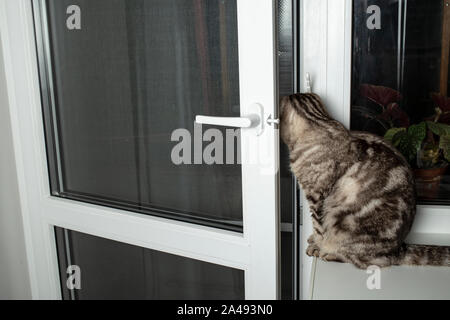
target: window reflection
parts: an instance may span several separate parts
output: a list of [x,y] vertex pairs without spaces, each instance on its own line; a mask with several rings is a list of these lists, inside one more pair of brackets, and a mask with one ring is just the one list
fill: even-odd
[[[353,61],[352,78],[352,129],[367,131],[383,136],[399,149],[414,169],[416,179],[419,203],[450,203],[450,170],[448,170],[450,159],[450,101],[448,97],[449,85],[448,73],[449,63],[450,9],[448,1],[436,0],[400,0],[380,1],[354,1]],[[376,6],[380,10],[367,10],[371,6]]]
[[[54,195],[77,200],[238,231],[242,231],[242,169],[239,163],[213,166],[205,164],[191,165],[178,165],[171,160],[171,152],[178,143],[170,138],[176,129],[186,129],[194,137],[194,119],[197,114],[216,116],[240,116],[237,11],[237,1],[210,0],[77,0],[82,13],[81,30],[74,30],[66,28],[67,8],[74,3],[69,0],[35,1],[35,15],[43,19],[41,26],[37,26],[37,34],[49,34],[48,50],[39,50],[40,60],[52,63],[48,70],[41,68],[42,90],[46,123],[48,154],[52,191]],[[201,149],[210,144],[200,136]],[[203,126],[203,133],[210,128]]]

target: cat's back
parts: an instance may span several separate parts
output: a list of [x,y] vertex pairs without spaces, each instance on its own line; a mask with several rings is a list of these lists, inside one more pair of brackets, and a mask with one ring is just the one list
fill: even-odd
[[412,171],[405,159],[395,148],[380,137],[369,133],[359,132],[349,132],[349,161],[346,169],[336,182],[332,191],[324,202],[324,213],[327,218],[323,221],[325,228],[346,234],[353,241],[363,241],[357,237],[373,237],[377,240],[380,236],[390,239],[402,241],[409,231],[415,214],[415,186]]
[[364,132],[350,131],[349,154],[351,158],[350,164],[340,180],[341,184],[344,188],[349,179],[356,182],[359,187],[358,193],[368,198],[377,197],[396,202],[402,197],[402,202],[413,203],[415,196],[414,180],[412,171],[408,163],[400,152],[382,138],[373,134]]
[[357,131],[350,131],[350,152],[355,156],[357,161],[373,161],[385,167],[385,169],[389,169],[399,167],[405,167],[406,171],[411,171],[408,163],[403,156],[397,149],[387,142],[381,137],[370,133]]

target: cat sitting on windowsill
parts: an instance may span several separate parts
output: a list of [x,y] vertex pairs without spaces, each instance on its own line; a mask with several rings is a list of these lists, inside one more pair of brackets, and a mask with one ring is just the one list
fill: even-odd
[[414,178],[408,163],[396,149],[380,137],[367,133],[349,131],[340,123],[330,117],[319,97],[314,94],[296,94],[282,99],[280,104],[281,136],[289,148],[290,152],[291,169],[297,178],[307,197],[312,215],[314,231],[308,241],[307,254],[325,260],[352,263],[359,268],[366,268],[371,265],[383,267],[394,265],[421,265],[450,266],[450,247],[415,245],[407,245],[404,241],[410,230],[414,219],[416,207]]

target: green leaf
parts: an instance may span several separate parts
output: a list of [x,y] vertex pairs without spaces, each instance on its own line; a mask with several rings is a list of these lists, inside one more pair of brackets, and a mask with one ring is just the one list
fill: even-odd
[[386,133],[388,139],[392,139],[392,144],[398,149],[411,164],[414,164],[416,160],[418,151],[421,147],[424,140],[426,136],[426,125],[423,121],[422,123],[415,125],[411,125],[408,130],[404,129],[391,130]]
[[395,145],[394,142],[395,142],[394,137],[400,132],[406,132],[406,128],[390,128],[386,133],[384,137],[385,140]]
[[415,154],[421,148],[424,138],[425,140],[426,134],[426,126],[425,122],[421,122],[420,124],[415,125],[411,125],[408,129],[408,134],[410,137],[411,148],[415,148]]
[[441,137],[450,135],[450,126],[442,123],[436,123],[431,121],[427,121],[428,128],[435,134]]
[[410,137],[405,128],[405,131],[400,131],[395,134],[392,140],[392,144],[396,147],[398,147],[400,143],[402,143],[404,144],[405,142],[410,143]]
[[415,163],[417,156],[418,151],[421,147],[426,135],[427,130],[426,123],[422,121],[422,123],[415,125],[411,125],[408,129],[404,128],[393,128],[388,130],[385,135],[384,138],[397,148],[411,164]]
[[397,144],[397,148],[405,157],[410,163],[414,163],[415,159],[416,159],[417,149],[415,149],[411,136],[408,133],[404,132],[397,135],[399,135]]
[[450,162],[450,135],[445,135],[447,136],[441,136],[440,141],[439,147],[443,150],[444,156],[446,160]]

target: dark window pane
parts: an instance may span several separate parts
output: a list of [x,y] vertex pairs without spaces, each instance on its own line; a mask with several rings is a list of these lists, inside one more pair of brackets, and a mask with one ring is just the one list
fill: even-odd
[[293,244],[294,244],[292,232],[282,232],[280,237],[281,243],[281,300],[291,300],[295,299],[293,292],[294,288],[294,278],[293,273],[297,271],[294,270],[294,265]]
[[195,116],[199,114],[218,116],[240,116],[239,79],[236,0],[80,0],[75,2],[81,8],[81,30],[69,30],[66,25],[68,7],[74,3],[70,0],[34,1],[43,5],[40,11],[35,5],[36,14],[47,12],[48,21],[43,20],[37,36],[49,34],[49,53],[45,49],[45,42],[40,54],[42,63],[49,54],[52,64],[46,66],[52,69],[47,79],[41,62],[41,74],[44,104],[54,98],[54,102],[45,104],[46,125],[53,193],[59,196],[182,219],[194,217],[198,223],[217,223],[220,227],[242,230],[241,165],[175,165],[171,159],[172,148],[179,143],[170,141],[174,130],[185,127],[193,136]]
[[[414,169],[420,203],[450,204],[450,173],[447,169],[450,159],[450,103],[448,96],[449,78],[450,7],[440,0],[377,1],[354,1],[354,14],[352,92],[352,114],[351,123],[352,129],[372,132],[385,137],[399,149]],[[414,134],[419,131],[417,125],[425,129],[423,134]]]
[[[298,231],[297,220],[295,218],[297,211],[295,199],[296,193],[295,181],[290,169],[289,156],[289,151],[284,143],[280,140],[280,218],[282,223],[281,232],[281,260],[280,264],[281,276],[281,298],[284,300],[291,300],[296,298],[294,292],[297,288],[294,284],[295,279],[294,274],[296,266],[295,262],[298,254],[295,250],[294,243],[295,235]],[[294,39],[294,1],[288,0],[278,0],[278,56],[279,76],[278,81],[280,98],[295,93],[295,77],[294,48],[295,44]]]
[[61,284],[64,299],[71,299],[71,294],[66,285],[67,277],[66,270],[70,259],[70,265],[77,265],[81,271],[81,290],[73,290],[73,298],[81,300],[100,299],[231,299],[245,299],[244,271],[138,247],[72,231],[56,228],[56,234],[60,264]]

